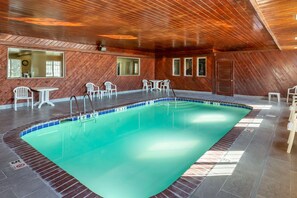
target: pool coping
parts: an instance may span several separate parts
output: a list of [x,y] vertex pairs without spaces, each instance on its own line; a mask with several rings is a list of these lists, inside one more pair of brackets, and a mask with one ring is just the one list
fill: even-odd
[[[163,101],[174,101],[172,100],[195,102],[216,105],[230,106],[251,109],[250,113],[244,118],[249,117],[256,116],[259,111],[254,110],[249,105],[234,103],[212,100],[197,99],[180,97],[176,98],[168,97],[134,103],[130,103],[107,108],[101,110],[94,113],[87,113],[80,118],[78,114],[72,117],[66,116],[53,119],[44,122],[40,121],[27,124],[9,131],[4,134],[3,140],[18,156],[50,186],[62,197],[73,197],[74,195],[77,197],[100,197],[85,186],[72,176],[52,162],[20,138],[22,136],[42,128],[48,127],[59,124],[65,121],[76,121],[80,119],[84,120],[92,117],[120,111],[141,106],[149,105]],[[162,197],[190,197],[193,192],[197,189],[210,171],[223,155],[222,154],[218,154],[213,164],[204,165],[199,160],[189,168],[186,172],[188,176],[184,176],[184,174],[170,186],[166,189],[153,197],[161,198]],[[236,139],[245,128],[236,128],[234,127],[214,145],[209,150],[224,151],[228,150]],[[206,153],[198,159],[205,157]],[[205,176],[201,176],[202,172]]]

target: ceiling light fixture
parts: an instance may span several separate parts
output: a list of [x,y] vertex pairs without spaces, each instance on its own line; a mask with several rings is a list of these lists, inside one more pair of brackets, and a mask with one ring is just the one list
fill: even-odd
[[99,35],[97,36],[105,37],[113,39],[126,40],[137,40],[137,37],[136,37],[132,35],[124,35],[118,34],[120,35]]
[[76,27],[81,26],[85,26],[81,23],[72,22],[62,21],[57,19],[51,18],[39,18],[21,17],[4,17],[10,20],[23,22],[37,25],[46,26],[72,26]]

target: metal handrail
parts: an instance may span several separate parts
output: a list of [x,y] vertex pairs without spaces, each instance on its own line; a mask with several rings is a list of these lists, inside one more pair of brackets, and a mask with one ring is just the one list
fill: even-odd
[[73,97],[76,103],[77,111],[79,112],[80,118],[81,116],[81,111],[80,111],[77,99],[75,95],[74,95],[70,97],[70,102],[69,100],[70,104],[70,116],[72,117],[73,112],[72,103],[72,102]]
[[83,97],[83,100],[84,104],[83,102],[84,106],[84,114],[86,114],[86,104],[85,99],[87,95],[88,98],[93,111],[94,114],[95,112],[92,101],[89,94],[87,93],[85,93]]
[[171,90],[172,90],[175,100],[176,100],[176,96],[177,97],[174,90],[171,85],[170,83],[169,85]]

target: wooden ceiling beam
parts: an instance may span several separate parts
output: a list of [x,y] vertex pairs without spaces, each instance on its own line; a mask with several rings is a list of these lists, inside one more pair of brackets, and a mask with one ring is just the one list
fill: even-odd
[[257,14],[260,20],[271,36],[277,46],[279,50],[283,50],[282,49],[275,35],[271,29],[264,16],[260,9],[256,0],[250,0],[251,3],[255,10],[255,11]]

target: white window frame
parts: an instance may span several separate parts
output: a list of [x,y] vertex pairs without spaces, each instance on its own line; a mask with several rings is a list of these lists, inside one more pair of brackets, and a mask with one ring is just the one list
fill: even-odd
[[[191,57],[187,57],[185,58],[184,59],[184,76],[190,77],[193,76],[193,58]],[[186,72],[187,68],[186,70],[186,64],[187,60],[192,60],[192,65],[191,66],[192,70],[191,75],[187,75]]]
[[[47,60],[46,63],[46,77],[62,77],[62,63],[61,61]],[[49,67],[50,65],[50,67],[51,73],[50,71],[51,75],[47,75],[48,69],[48,63],[50,63]],[[58,72],[54,72],[56,71],[56,67],[57,67],[56,63],[59,63],[58,68],[59,66]]]
[[[197,57],[197,77],[206,77],[207,75],[207,57]],[[199,68],[200,64],[199,66],[199,60],[201,59],[205,59],[205,75],[199,75],[199,71],[200,67]]]
[[[175,76],[180,76],[181,74],[181,59],[179,58],[173,58],[172,61],[172,75]],[[175,74],[174,70],[175,72],[175,61],[178,60],[179,62],[179,74]]]

